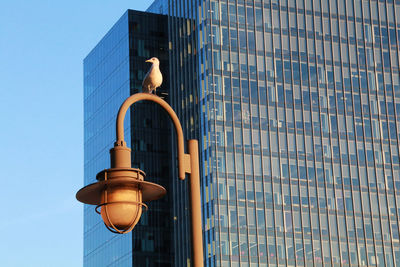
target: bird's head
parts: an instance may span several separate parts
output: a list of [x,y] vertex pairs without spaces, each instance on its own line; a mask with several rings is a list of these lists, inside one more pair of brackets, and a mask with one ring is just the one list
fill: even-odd
[[160,63],[158,58],[157,57],[153,57],[145,61],[146,62],[154,64],[159,65],[159,63]]

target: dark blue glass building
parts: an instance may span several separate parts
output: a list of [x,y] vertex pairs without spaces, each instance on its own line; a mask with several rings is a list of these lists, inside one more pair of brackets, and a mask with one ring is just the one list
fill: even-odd
[[[84,60],[84,161],[84,178],[85,185],[94,182],[96,173],[103,169],[110,167],[108,150],[112,147],[115,140],[115,122],[118,108],[126,98],[140,89],[143,78],[150,65],[144,61],[155,55],[160,59],[160,65],[164,75],[164,86],[158,90],[158,94],[168,101],[168,58],[167,16],[165,16],[128,10]],[[149,211],[144,213],[134,232],[124,235],[114,235],[106,229],[99,215],[95,213],[93,206],[84,206],[84,266],[171,266],[173,262],[173,256],[171,248],[173,220],[171,211],[170,194],[162,199],[149,204]],[[170,141],[170,130],[168,117],[157,106],[147,103],[139,103],[133,107],[125,119],[125,135],[128,146],[132,148],[132,165],[145,171],[147,175],[146,180],[158,183],[169,189],[171,164],[169,155]]]

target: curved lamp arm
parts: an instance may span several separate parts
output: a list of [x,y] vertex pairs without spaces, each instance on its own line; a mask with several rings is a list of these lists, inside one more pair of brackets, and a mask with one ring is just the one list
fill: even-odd
[[146,93],[137,93],[127,98],[121,106],[118,113],[116,124],[116,132],[117,140],[114,145],[115,147],[120,146],[126,147],[124,139],[124,120],[126,113],[130,106],[137,102],[142,100],[146,100],[154,102],[158,104],[168,113],[174,124],[177,136],[178,156],[178,166],[179,178],[184,181],[185,177],[185,173],[191,173],[190,155],[184,153],[184,140],[182,127],[180,122],[176,114],[169,104],[165,101],[159,97],[152,94]]
[[126,145],[124,138],[124,120],[126,113],[130,106],[139,101],[146,100],[154,102],[160,105],[168,114],[174,124],[177,136],[178,156],[178,166],[179,178],[184,181],[186,172],[189,174],[190,181],[191,217],[192,242],[193,264],[194,267],[203,267],[203,254],[202,231],[201,208],[200,183],[198,145],[198,141],[194,139],[188,141],[188,154],[184,154],[184,142],[182,126],[176,114],[169,104],[157,96],[147,93],[137,93],[127,98],[121,106],[118,113],[116,124],[116,132],[117,140],[114,144],[114,148],[110,149],[111,159],[111,168],[131,167],[131,162],[130,157],[131,151]]

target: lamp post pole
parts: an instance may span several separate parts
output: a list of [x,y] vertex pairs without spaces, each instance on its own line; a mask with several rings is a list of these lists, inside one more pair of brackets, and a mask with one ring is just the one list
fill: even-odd
[[124,120],[126,113],[130,106],[139,101],[145,100],[154,102],[160,105],[168,114],[174,124],[177,136],[178,156],[178,173],[179,179],[184,180],[186,173],[189,174],[190,186],[191,223],[192,243],[192,257],[194,267],[203,267],[203,247],[202,234],[201,211],[200,183],[199,166],[198,140],[194,139],[188,140],[188,154],[184,154],[184,138],[181,124],[176,114],[169,104],[159,97],[152,94],[144,93],[137,93],[127,98],[121,106],[118,113],[116,125],[116,133],[117,139],[112,150],[111,155],[115,163],[123,161],[127,157],[123,154],[131,152],[126,150],[126,144],[124,140]]
[[192,239],[193,261],[195,267],[199,266],[203,266],[203,251],[202,236],[201,213],[201,208],[200,185],[199,165],[198,146],[198,142],[195,138],[188,141],[188,151],[190,155],[191,166],[190,183],[191,212],[191,221]]

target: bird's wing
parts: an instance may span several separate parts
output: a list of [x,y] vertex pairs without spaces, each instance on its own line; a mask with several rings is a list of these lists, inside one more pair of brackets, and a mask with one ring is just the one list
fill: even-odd
[[142,83],[142,88],[143,92],[149,92],[151,90],[150,87],[151,82],[150,75],[152,68],[147,72],[147,73],[144,78],[143,82]]
[[159,69],[160,68],[154,68],[151,73],[150,75],[152,86],[156,87],[154,88],[161,86],[162,82],[163,79],[162,74]]

